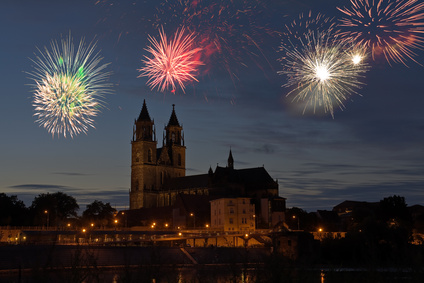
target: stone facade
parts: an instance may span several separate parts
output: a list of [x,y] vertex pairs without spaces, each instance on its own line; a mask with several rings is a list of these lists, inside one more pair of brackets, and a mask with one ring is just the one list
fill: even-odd
[[220,198],[222,199],[211,200],[211,225],[212,229],[220,229],[226,231],[255,231],[255,205],[251,203],[251,198]]
[[142,109],[138,118],[134,124],[132,144],[131,172],[130,209],[136,209],[144,207],[157,207],[171,205],[171,195],[169,191],[163,188],[167,179],[185,176],[185,150],[183,130],[178,121],[175,111],[174,104],[169,122],[164,131],[163,146],[157,149],[157,143],[154,122],[150,117],[144,100]]

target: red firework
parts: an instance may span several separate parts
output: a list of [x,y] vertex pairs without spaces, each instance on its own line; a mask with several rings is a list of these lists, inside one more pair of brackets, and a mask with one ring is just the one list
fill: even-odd
[[352,41],[371,50],[373,59],[377,56],[382,55],[385,57],[388,63],[392,62],[406,64],[406,60],[409,59],[419,64],[414,58],[417,56],[415,49],[424,49],[424,3],[420,0],[350,0],[352,6],[349,8],[336,8],[348,17],[340,19],[340,26],[344,29],[340,34],[344,40]]
[[156,88],[162,92],[168,89],[175,90],[177,83],[185,93],[185,87],[184,83],[192,81],[198,81],[195,76],[198,66],[204,64],[199,60],[201,48],[193,48],[193,42],[195,38],[194,32],[184,36],[184,28],[175,32],[174,39],[168,40],[163,28],[159,31],[160,37],[159,41],[149,35],[149,41],[151,45],[144,50],[149,52],[152,57],[144,56],[145,60],[141,61],[146,65],[139,69],[141,73],[138,77],[149,77],[147,84],[151,89]]

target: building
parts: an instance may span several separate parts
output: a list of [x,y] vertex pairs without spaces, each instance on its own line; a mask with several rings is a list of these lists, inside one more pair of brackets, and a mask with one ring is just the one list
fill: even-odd
[[131,162],[131,179],[130,202],[130,209],[168,206],[172,204],[172,199],[175,200],[177,193],[190,193],[190,190],[174,190],[171,192],[164,187],[165,180],[172,178],[185,176],[185,150],[183,129],[180,125],[175,112],[175,105],[173,105],[171,116],[167,125],[164,130],[163,140],[161,149],[157,147],[156,133],[154,124],[154,120],[151,119],[144,100],[139,117],[135,120],[133,132]]
[[[131,173],[130,210],[148,208],[174,206],[179,195],[200,195],[207,196],[211,199],[228,198],[249,198],[255,209],[256,222],[260,223],[262,227],[267,228],[284,219],[285,205],[285,199],[278,196],[278,182],[272,179],[264,167],[234,169],[234,159],[230,150],[227,167],[216,166],[215,171],[211,169],[205,174],[185,176],[186,164],[186,150],[183,129],[178,120],[174,104],[168,124],[164,128],[162,147],[158,148],[155,125],[149,114],[145,100],[139,116],[134,122],[133,137],[131,143],[132,150],[131,155]],[[180,217],[190,219],[181,215],[184,209],[180,210]],[[266,215],[262,217],[264,211]]]
[[251,203],[251,198],[219,198],[221,199],[211,200],[211,228],[220,230],[229,231],[250,231],[255,230],[255,205]]

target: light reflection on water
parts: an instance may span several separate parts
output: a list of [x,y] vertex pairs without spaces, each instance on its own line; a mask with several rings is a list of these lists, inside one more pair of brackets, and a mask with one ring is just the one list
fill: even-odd
[[77,279],[82,278],[78,282],[88,283],[95,282],[111,282],[115,283],[128,282],[148,282],[152,283],[173,282],[178,283],[199,282],[203,283],[212,282],[216,283],[235,282],[240,283],[263,282],[303,282],[307,283],[360,282],[410,282],[419,278],[423,278],[422,270],[417,273],[410,270],[398,270],[394,269],[376,270],[371,271],[363,269],[305,269],[285,267],[281,267],[277,270],[269,270],[265,268],[243,268],[231,265],[225,266],[176,267],[175,268],[155,266],[131,267],[127,267],[104,269],[96,269],[72,271],[70,270],[53,271],[51,270],[46,273],[40,273],[40,269],[34,272],[25,272],[21,274],[8,274],[4,273],[0,274],[0,282],[70,282],[69,278]]

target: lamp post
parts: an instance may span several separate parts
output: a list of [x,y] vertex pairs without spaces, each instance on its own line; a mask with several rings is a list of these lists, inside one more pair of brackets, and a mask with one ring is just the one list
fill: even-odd
[[195,230],[195,214],[194,213],[190,213],[190,216],[193,217],[193,227]]
[[301,230],[300,229],[299,217],[296,217],[296,215],[291,216],[294,218],[292,219],[297,219],[297,230]]
[[46,215],[46,228],[49,228],[49,214],[48,210],[45,210],[44,212]]

